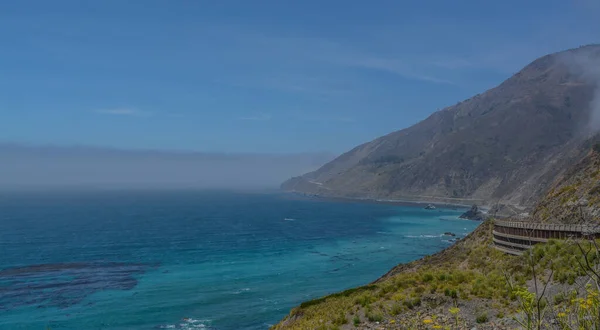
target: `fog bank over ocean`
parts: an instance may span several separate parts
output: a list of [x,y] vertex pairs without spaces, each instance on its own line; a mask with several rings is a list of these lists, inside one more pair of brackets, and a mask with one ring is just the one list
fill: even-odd
[[185,189],[274,188],[290,177],[314,170],[332,159],[335,155],[326,153],[270,154],[214,153],[143,150],[125,150],[95,147],[82,147],[34,146],[18,144],[0,143],[0,189],[71,188],[146,188]]

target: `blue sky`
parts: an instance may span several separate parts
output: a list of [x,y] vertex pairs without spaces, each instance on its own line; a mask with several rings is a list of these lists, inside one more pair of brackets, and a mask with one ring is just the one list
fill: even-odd
[[85,145],[127,148],[192,150],[213,152],[278,153],[325,151],[339,153],[389,132],[412,125],[435,111],[493,87],[537,57],[552,52],[600,41],[600,7],[596,1],[575,0],[485,1],[206,1],[111,1],[23,1],[1,2],[0,11],[0,142],[61,145]]

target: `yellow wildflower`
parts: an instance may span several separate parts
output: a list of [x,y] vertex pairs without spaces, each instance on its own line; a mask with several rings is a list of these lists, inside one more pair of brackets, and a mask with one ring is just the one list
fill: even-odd
[[424,324],[430,324],[434,322],[430,319],[426,319],[424,320],[423,321]]
[[442,326],[440,325],[434,325],[433,328],[436,329],[442,329]]
[[562,312],[560,312],[556,315],[560,318],[566,317],[566,313]]

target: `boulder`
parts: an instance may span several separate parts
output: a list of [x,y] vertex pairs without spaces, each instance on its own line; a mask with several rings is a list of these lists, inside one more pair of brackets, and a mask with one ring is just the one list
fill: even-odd
[[470,210],[469,210],[461,215],[460,218],[465,219],[481,221],[485,219],[485,214],[480,210],[479,209],[477,205],[473,205]]

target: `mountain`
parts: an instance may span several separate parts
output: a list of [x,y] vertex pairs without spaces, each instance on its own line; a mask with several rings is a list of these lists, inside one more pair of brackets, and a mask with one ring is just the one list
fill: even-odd
[[547,189],[554,179],[570,164],[582,158],[587,151],[580,146],[600,125],[600,98],[595,98],[600,86],[600,45],[590,45],[541,57],[496,87],[457,104],[434,113],[426,119],[410,127],[392,133],[359,146],[333,160],[316,171],[288,180],[281,185],[283,190],[326,196],[359,198],[432,200],[487,204],[498,203],[520,206],[531,206]]

